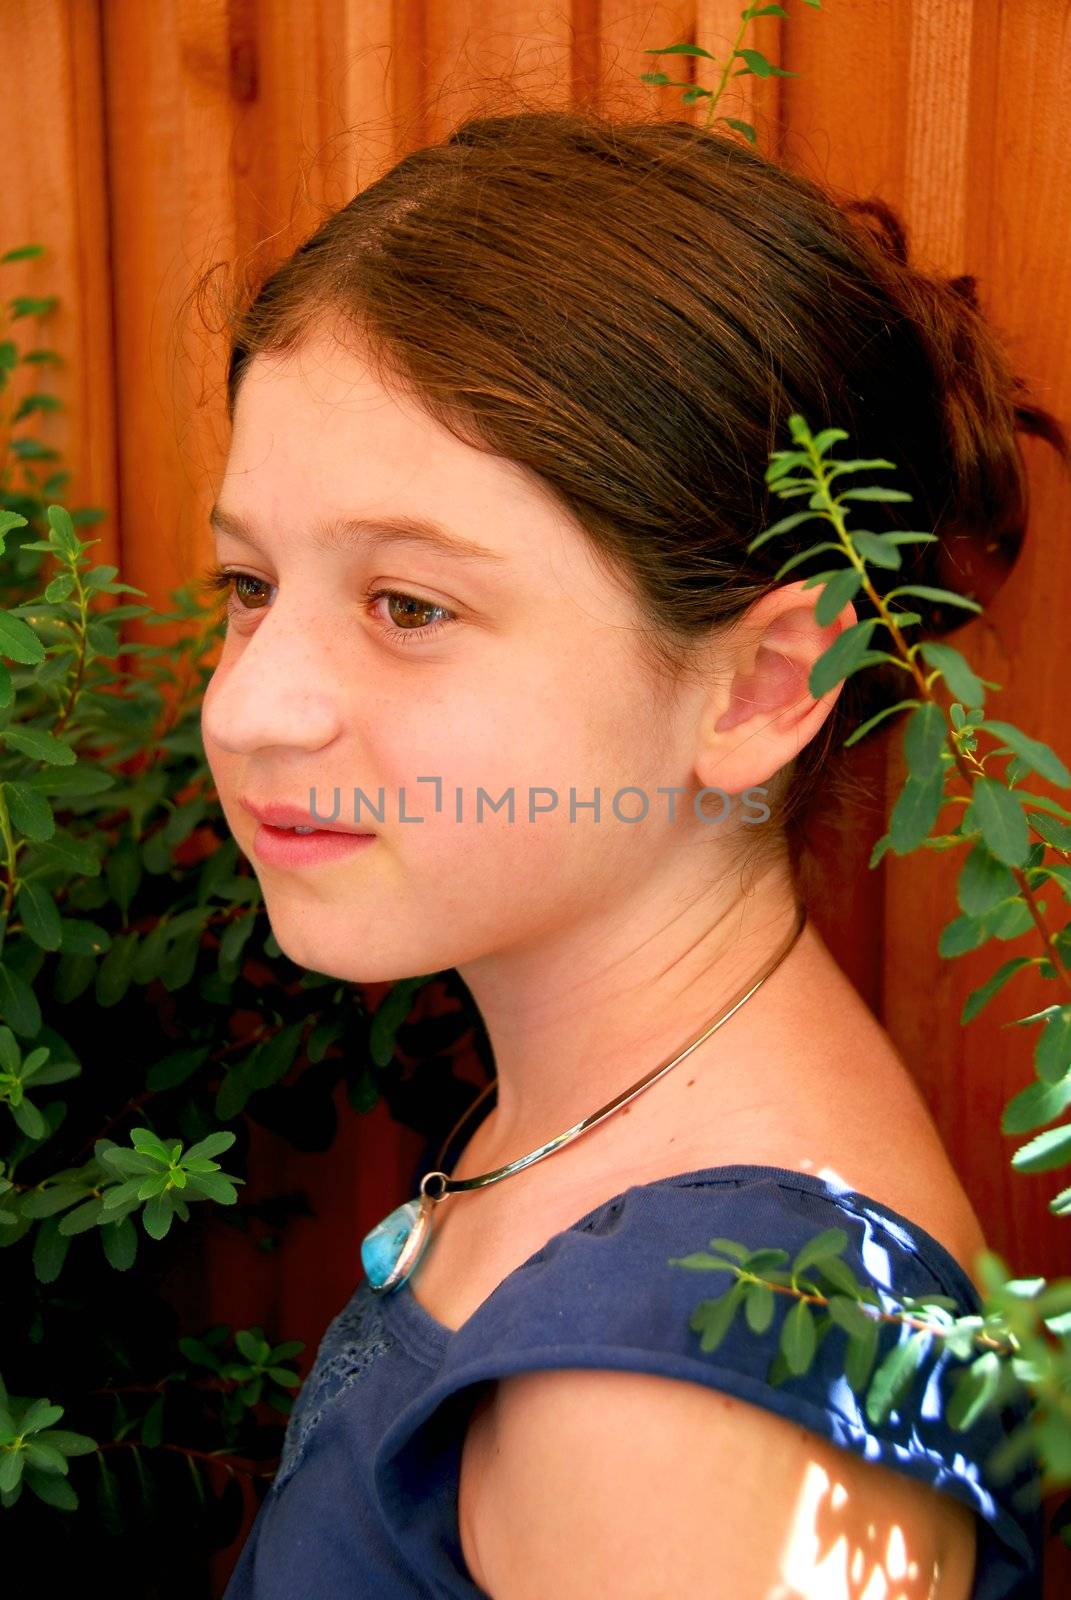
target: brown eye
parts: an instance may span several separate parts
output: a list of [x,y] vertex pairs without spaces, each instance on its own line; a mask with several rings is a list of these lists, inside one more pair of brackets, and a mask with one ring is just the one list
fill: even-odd
[[[427,638],[457,621],[456,614],[441,604],[428,601],[410,593],[388,589],[373,589],[365,597],[371,614],[387,639],[393,643],[402,644],[415,643]],[[378,613],[378,608],[385,601],[390,615],[385,617]],[[428,615],[438,613],[438,620],[427,621]]]
[[264,591],[270,586],[247,574],[233,572],[230,576],[234,586],[234,596],[244,609],[259,609],[266,599],[266,595],[255,591]]
[[446,608],[430,602],[425,602],[416,597],[399,593],[387,592],[384,597],[387,601],[387,610],[390,620],[404,631],[417,631],[421,628],[429,625],[429,615],[438,612],[445,612]]

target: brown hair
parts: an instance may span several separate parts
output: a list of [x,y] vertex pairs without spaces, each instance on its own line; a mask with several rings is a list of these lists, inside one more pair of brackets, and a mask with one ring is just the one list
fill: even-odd
[[[315,328],[351,329],[384,383],[400,384],[463,442],[511,459],[538,475],[587,533],[609,572],[626,573],[640,601],[653,656],[674,672],[688,665],[690,646],[736,618],[771,587],[779,564],[822,537],[814,521],[748,555],[748,541],[798,504],[770,495],[764,476],[771,449],[791,447],[786,417],[800,411],[814,431],[831,424],[849,432],[837,454],[890,459],[899,470],[857,480],[908,490],[911,502],[867,505],[869,527],[935,530],[942,543],[906,546],[900,572],[870,569],[877,588],[910,581],[953,587],[964,550],[978,562],[974,597],[984,602],[1019,550],[1027,518],[1027,484],[1016,432],[1040,435],[1071,460],[1061,423],[1029,398],[977,302],[972,277],[933,278],[910,264],[904,225],[880,200],[839,200],[739,141],[684,121],[615,121],[590,111],[547,109],[470,118],[439,143],[413,151],[334,214],[260,286],[234,318],[227,388],[231,415],[248,362],[260,351],[291,351]],[[873,667],[847,681],[821,733],[795,758],[778,812],[791,842],[833,749],[862,718],[904,694],[901,674],[890,686]],[[932,634],[964,621],[964,610],[915,602]],[[792,570],[793,580],[823,569],[821,556]]]

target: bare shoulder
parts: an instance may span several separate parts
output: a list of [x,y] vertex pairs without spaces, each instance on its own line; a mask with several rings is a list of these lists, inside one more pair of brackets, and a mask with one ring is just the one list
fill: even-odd
[[493,1600],[580,1600],[611,1593],[619,1600],[678,1600],[682,1594],[711,1594],[711,1573],[718,1574],[717,1592],[763,1600],[847,1600],[862,1593],[895,1591],[906,1600],[966,1600],[972,1589],[976,1547],[975,1513],[954,1498],[877,1462],[868,1461],[769,1410],[695,1384],[632,1372],[568,1369],[521,1374],[501,1381],[486,1394],[472,1420],[463,1463],[460,1527],[463,1552],[475,1582]]

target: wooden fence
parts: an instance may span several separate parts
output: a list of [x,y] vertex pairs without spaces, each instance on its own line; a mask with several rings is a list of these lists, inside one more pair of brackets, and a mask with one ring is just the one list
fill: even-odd
[[[720,55],[738,28],[742,0],[638,5],[606,0],[544,6],[529,0],[438,0],[1,0],[0,47],[8,93],[1,249],[41,241],[47,256],[7,270],[4,292],[60,295],[47,337],[68,363],[47,381],[66,406],[37,429],[62,450],[74,473],[66,503],[107,507],[98,553],[160,605],[211,558],[206,516],[225,461],[224,346],[190,295],[206,268],[277,259],[407,149],[440,136],[465,113],[508,103],[511,92],[548,104],[586,103],[635,115],[700,116],[672,89],[641,84],[639,74],[659,65],[644,50],[690,39]],[[754,122],[762,149],[851,194],[877,193],[902,211],[918,259],[941,271],[977,274],[981,299],[1043,403],[1071,422],[1071,143],[1067,94],[1071,49],[1068,0],[826,0],[821,10],[786,0],[787,18],[763,17],[749,40],[795,76],[735,78],[723,110]],[[910,1063],[993,1244],[1017,1269],[1054,1276],[1068,1272],[1067,1226],[1046,1209],[1054,1177],[1014,1175],[998,1120],[1005,1101],[1031,1079],[1030,1033],[1000,1024],[1054,998],[1049,985],[1021,986],[965,1029],[958,1020],[965,995],[993,970],[992,948],[948,962],[936,955],[937,933],[954,912],[954,861],[927,853],[866,869],[873,829],[830,839],[822,846],[828,887],[812,909],[821,930]],[[1026,441],[1034,517],[1024,554],[991,608],[958,636],[985,676],[1006,685],[999,713],[1069,753],[1071,744],[1064,609],[1071,595],[1068,484],[1046,446]],[[379,1120],[375,1159],[352,1126],[345,1137],[361,1173],[344,1193],[280,1146],[265,1161],[320,1188],[319,1273],[307,1271],[307,1231],[284,1262],[261,1269],[266,1320],[313,1344],[355,1279],[354,1240],[383,1209],[413,1144]],[[862,765],[880,797],[897,757],[880,746]],[[1053,1552],[1046,1593],[1067,1582],[1066,1556]],[[324,1249],[326,1227],[342,1249]]]

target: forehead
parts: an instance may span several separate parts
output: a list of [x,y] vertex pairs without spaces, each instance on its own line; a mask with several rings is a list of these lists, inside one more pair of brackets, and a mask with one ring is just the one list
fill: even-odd
[[424,411],[413,396],[383,387],[361,355],[328,335],[318,335],[291,353],[255,356],[237,392],[230,452],[217,503],[229,512],[257,526],[302,527],[345,519],[376,518],[434,522],[502,556],[518,560],[540,554],[558,561],[582,554],[587,538],[546,484],[519,463],[466,444]]

